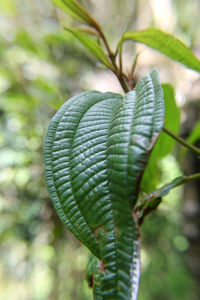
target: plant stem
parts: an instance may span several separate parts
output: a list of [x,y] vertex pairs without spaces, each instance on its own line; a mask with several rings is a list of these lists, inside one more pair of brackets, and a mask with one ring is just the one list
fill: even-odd
[[141,53],[137,53],[135,57],[130,71],[128,75],[129,89],[131,90],[133,89],[135,85],[134,78],[134,72],[137,64],[138,58],[140,54]]
[[200,179],[200,173],[197,173],[192,175],[186,176],[184,176],[181,181],[182,182],[180,182],[175,186],[178,186],[190,181],[195,180],[196,180]]
[[142,206],[147,202],[152,199],[160,197],[162,197],[168,194],[171,189],[179,186],[193,180],[199,180],[200,178],[200,173],[196,173],[188,176],[181,176],[174,179],[170,182],[164,185],[151,193],[148,194],[143,197],[144,198],[140,200],[137,206],[138,208],[140,205]]
[[129,89],[125,80],[125,76],[122,71],[120,67],[119,69],[118,67],[115,60],[116,60],[116,55],[112,52],[105,36],[99,24],[96,24],[95,28],[98,32],[100,37],[101,37],[104,44],[108,53],[109,58],[112,64],[114,69],[111,69],[111,71],[115,74],[119,81],[125,93],[126,93],[130,90]]
[[[128,86],[125,77],[128,78],[123,74],[122,65],[122,49],[119,50],[119,62],[120,66],[118,67],[115,60],[116,60],[116,56],[111,50],[107,40],[102,30],[100,25],[96,22],[95,27],[95,28],[99,34],[107,50],[109,58],[114,68],[110,70],[115,74],[119,81],[125,93],[129,92],[132,89],[130,83],[128,88]],[[194,146],[175,134],[165,127],[163,127],[163,131],[174,139],[178,142],[182,144],[182,145],[196,153],[198,155],[200,155],[200,149]],[[134,61],[131,72],[132,72],[132,76],[133,74],[138,57],[138,54],[137,54]]]
[[102,31],[100,25],[99,28],[97,28],[98,31],[100,36],[102,39],[106,48],[110,59],[113,64],[113,59],[114,55],[111,50],[108,43],[106,38],[103,32]]
[[115,74],[117,77],[125,93],[129,92],[130,91],[124,79],[123,74],[115,73]]
[[198,155],[200,155],[200,149],[191,144],[190,144],[186,141],[180,137],[176,135],[168,129],[165,127],[163,127],[163,131],[174,139],[178,142],[182,144],[182,145],[196,153]]

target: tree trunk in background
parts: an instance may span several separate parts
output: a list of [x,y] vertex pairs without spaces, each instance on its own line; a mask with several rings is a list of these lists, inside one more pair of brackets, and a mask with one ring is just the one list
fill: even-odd
[[[187,183],[184,188],[184,196],[183,213],[184,217],[183,224],[183,228],[185,235],[189,240],[190,246],[186,254],[187,263],[189,268],[197,283],[197,287],[198,291],[197,299],[200,299],[200,180],[195,180],[197,181]],[[187,116],[187,120],[183,123],[182,130],[182,135],[185,139],[195,124],[200,118],[200,100],[196,101],[189,101],[184,110],[185,110]],[[195,173],[200,172],[200,159],[197,155],[190,151],[188,151],[184,160],[183,170],[184,174],[188,175]],[[195,145],[200,148],[200,138]]]

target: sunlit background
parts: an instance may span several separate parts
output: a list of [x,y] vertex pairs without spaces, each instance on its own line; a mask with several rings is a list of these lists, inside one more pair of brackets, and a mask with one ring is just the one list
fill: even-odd
[[[102,91],[122,92],[117,80],[91,57],[70,35],[63,31],[60,24],[77,25],[71,18],[54,7],[50,0],[0,0],[0,7],[0,221],[0,300],[92,300],[92,294],[87,285],[84,272],[89,252],[63,226],[55,213],[45,187],[43,163],[43,141],[50,119],[63,102],[71,96],[86,89],[96,89]],[[142,272],[140,290],[138,300],[200,300],[200,238],[199,209],[200,197],[195,185],[190,185],[184,192],[182,188],[177,188],[164,199],[157,212],[147,218],[142,228]],[[174,34],[192,48],[196,55],[200,57],[200,0],[131,0],[96,0],[81,1],[98,20],[102,25],[113,48],[125,30],[143,29],[149,26],[155,26]],[[126,69],[130,66],[136,53],[141,52],[135,74],[138,80],[156,65],[162,81],[172,83],[176,88],[176,100],[182,111],[182,124],[181,134],[186,137],[191,127],[200,116],[199,94],[200,90],[200,80],[196,72],[191,71],[146,47],[127,42],[123,59]],[[177,163],[177,147],[172,154],[166,157],[160,163],[160,185],[180,175],[183,170],[187,173],[194,172],[199,164],[191,154],[186,157],[187,163]]]

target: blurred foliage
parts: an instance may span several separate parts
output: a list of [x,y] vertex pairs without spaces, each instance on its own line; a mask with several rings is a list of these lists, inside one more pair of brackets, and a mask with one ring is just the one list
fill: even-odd
[[[85,78],[92,72],[93,76],[97,70],[93,60],[90,55],[86,53],[72,37],[61,30],[58,21],[58,17],[68,23],[73,22],[70,18],[66,20],[62,13],[58,12],[49,0],[0,0],[0,159],[0,294],[2,300],[46,300],[77,300],[92,299],[91,293],[87,286],[84,271],[87,260],[88,252],[63,226],[55,213],[48,196],[44,182],[43,169],[43,142],[47,126],[52,115],[68,97],[82,90],[88,82]],[[190,245],[181,231],[181,190],[177,189],[166,198],[159,210],[146,220],[142,229],[142,266],[143,270],[140,289],[139,300],[175,299],[196,300],[195,291],[195,284],[185,264],[185,252]],[[183,33],[189,40],[190,28],[192,28],[192,45],[197,39],[194,23],[198,16],[198,9],[193,11],[192,4],[198,7],[198,1],[187,1],[187,5],[192,11],[192,18],[185,18],[184,14],[188,13],[181,1],[176,0],[173,6],[178,8],[178,16],[181,26],[175,29]],[[146,10],[140,11],[141,2],[135,1],[133,6],[131,1],[127,1],[122,16],[123,20],[116,35],[124,29],[126,17],[132,14],[138,17],[128,26],[134,29],[135,23],[139,24],[143,12],[148,24],[154,18],[147,16]],[[118,12],[122,10],[124,1],[109,1],[108,12],[113,13],[113,19],[108,19],[107,13],[103,14],[101,9],[98,17],[101,23],[107,22],[105,27],[113,29],[119,21]],[[160,166],[162,177],[160,184],[170,180],[180,172],[173,155],[161,162]],[[90,1],[85,1],[88,7],[92,6]],[[132,9],[130,14],[129,5]],[[105,5],[103,0],[101,6]]]
[[1,151],[0,174],[1,191],[0,200],[0,271],[0,294],[2,300],[13,299],[80,299],[87,299],[91,296],[84,278],[84,271],[88,252],[67,232],[54,212],[44,184],[43,165],[43,141],[50,117],[69,95],[79,90],[78,82],[82,72],[94,65],[90,58],[60,31],[54,8],[50,1],[7,1],[1,1],[0,26],[0,116],[1,131],[0,136]]

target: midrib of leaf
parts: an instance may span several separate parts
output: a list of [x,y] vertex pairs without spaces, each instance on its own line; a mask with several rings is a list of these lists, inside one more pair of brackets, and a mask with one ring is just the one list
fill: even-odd
[[86,22],[90,22],[91,21],[88,15],[88,13],[78,2],[73,0],[73,2],[68,0],[63,0],[64,3],[73,11],[78,15],[80,15],[82,19],[86,21]]
[[[113,199],[113,192],[111,188],[109,195],[110,193],[110,202],[111,202],[113,218],[114,222],[114,226],[113,230],[115,239],[115,251],[116,259],[115,257],[116,265],[116,269],[115,290],[116,288],[119,283],[123,284],[125,283],[120,280],[119,272],[121,272],[121,269],[119,264],[121,260],[121,247],[120,245],[123,240],[124,237],[120,238],[116,233],[115,230],[121,230],[118,218],[115,216],[117,208],[113,209],[113,205],[115,201],[115,199]],[[120,108],[125,109],[125,99],[122,99],[122,103],[121,103],[116,107],[114,112],[113,113],[112,121],[117,121],[117,115],[121,113]],[[124,168],[126,171],[125,177],[127,183],[127,171],[128,149],[128,145],[130,140],[131,130],[132,121],[128,124],[130,124],[129,128],[129,132],[127,140],[127,146],[125,146],[127,149],[125,156],[126,165]],[[126,225],[126,232],[132,232],[133,235],[134,233],[134,221],[131,214],[132,210],[130,205],[129,217],[128,215],[124,216],[124,218],[132,217],[132,223]],[[108,149],[109,151],[109,144],[107,144],[107,153],[106,157],[107,165],[107,169],[108,171],[110,169],[109,156]],[[107,171],[108,185],[109,187],[111,181],[110,177]],[[119,299],[119,295],[116,289],[115,291],[115,295],[116,299]],[[110,128],[114,125],[113,122],[110,123]],[[111,137],[113,136],[111,134],[107,140],[108,142]],[[131,273],[131,267],[132,265],[130,261],[130,263],[130,275]],[[124,201],[123,196],[121,198],[121,203]],[[132,255],[134,255],[134,250],[132,247]],[[105,296],[104,295],[105,299],[110,299]],[[125,199],[125,201],[129,201],[129,199]],[[119,202],[119,199],[117,199],[117,202]],[[128,206],[128,203],[124,204]],[[136,103],[132,103],[133,105]],[[133,119],[133,115],[132,113],[132,117]],[[124,231],[125,227],[123,227]],[[131,279],[129,275],[130,281]],[[111,131],[110,129],[109,132]],[[127,195],[128,197],[128,192]]]
[[[128,142],[129,140],[129,144],[127,148],[127,155],[126,164],[128,168],[128,157],[129,148],[131,140],[131,134],[133,122],[133,118],[135,114],[136,100],[136,93],[137,92],[134,91],[130,92],[127,96],[126,94],[125,100],[125,102],[128,95],[129,95],[130,98],[130,93],[133,97],[132,101],[133,105],[133,113],[132,115],[130,124],[129,137]],[[128,175],[128,169],[127,167],[126,170],[126,182],[128,187],[128,179],[127,181]],[[130,201],[130,206],[131,204],[131,199]],[[134,196],[133,194],[132,196]],[[135,196],[134,198],[136,198]]]
[[138,238],[134,240],[134,253],[132,266],[131,271],[132,283],[131,300],[137,300],[137,296],[139,287],[140,269],[140,242],[139,238]]

